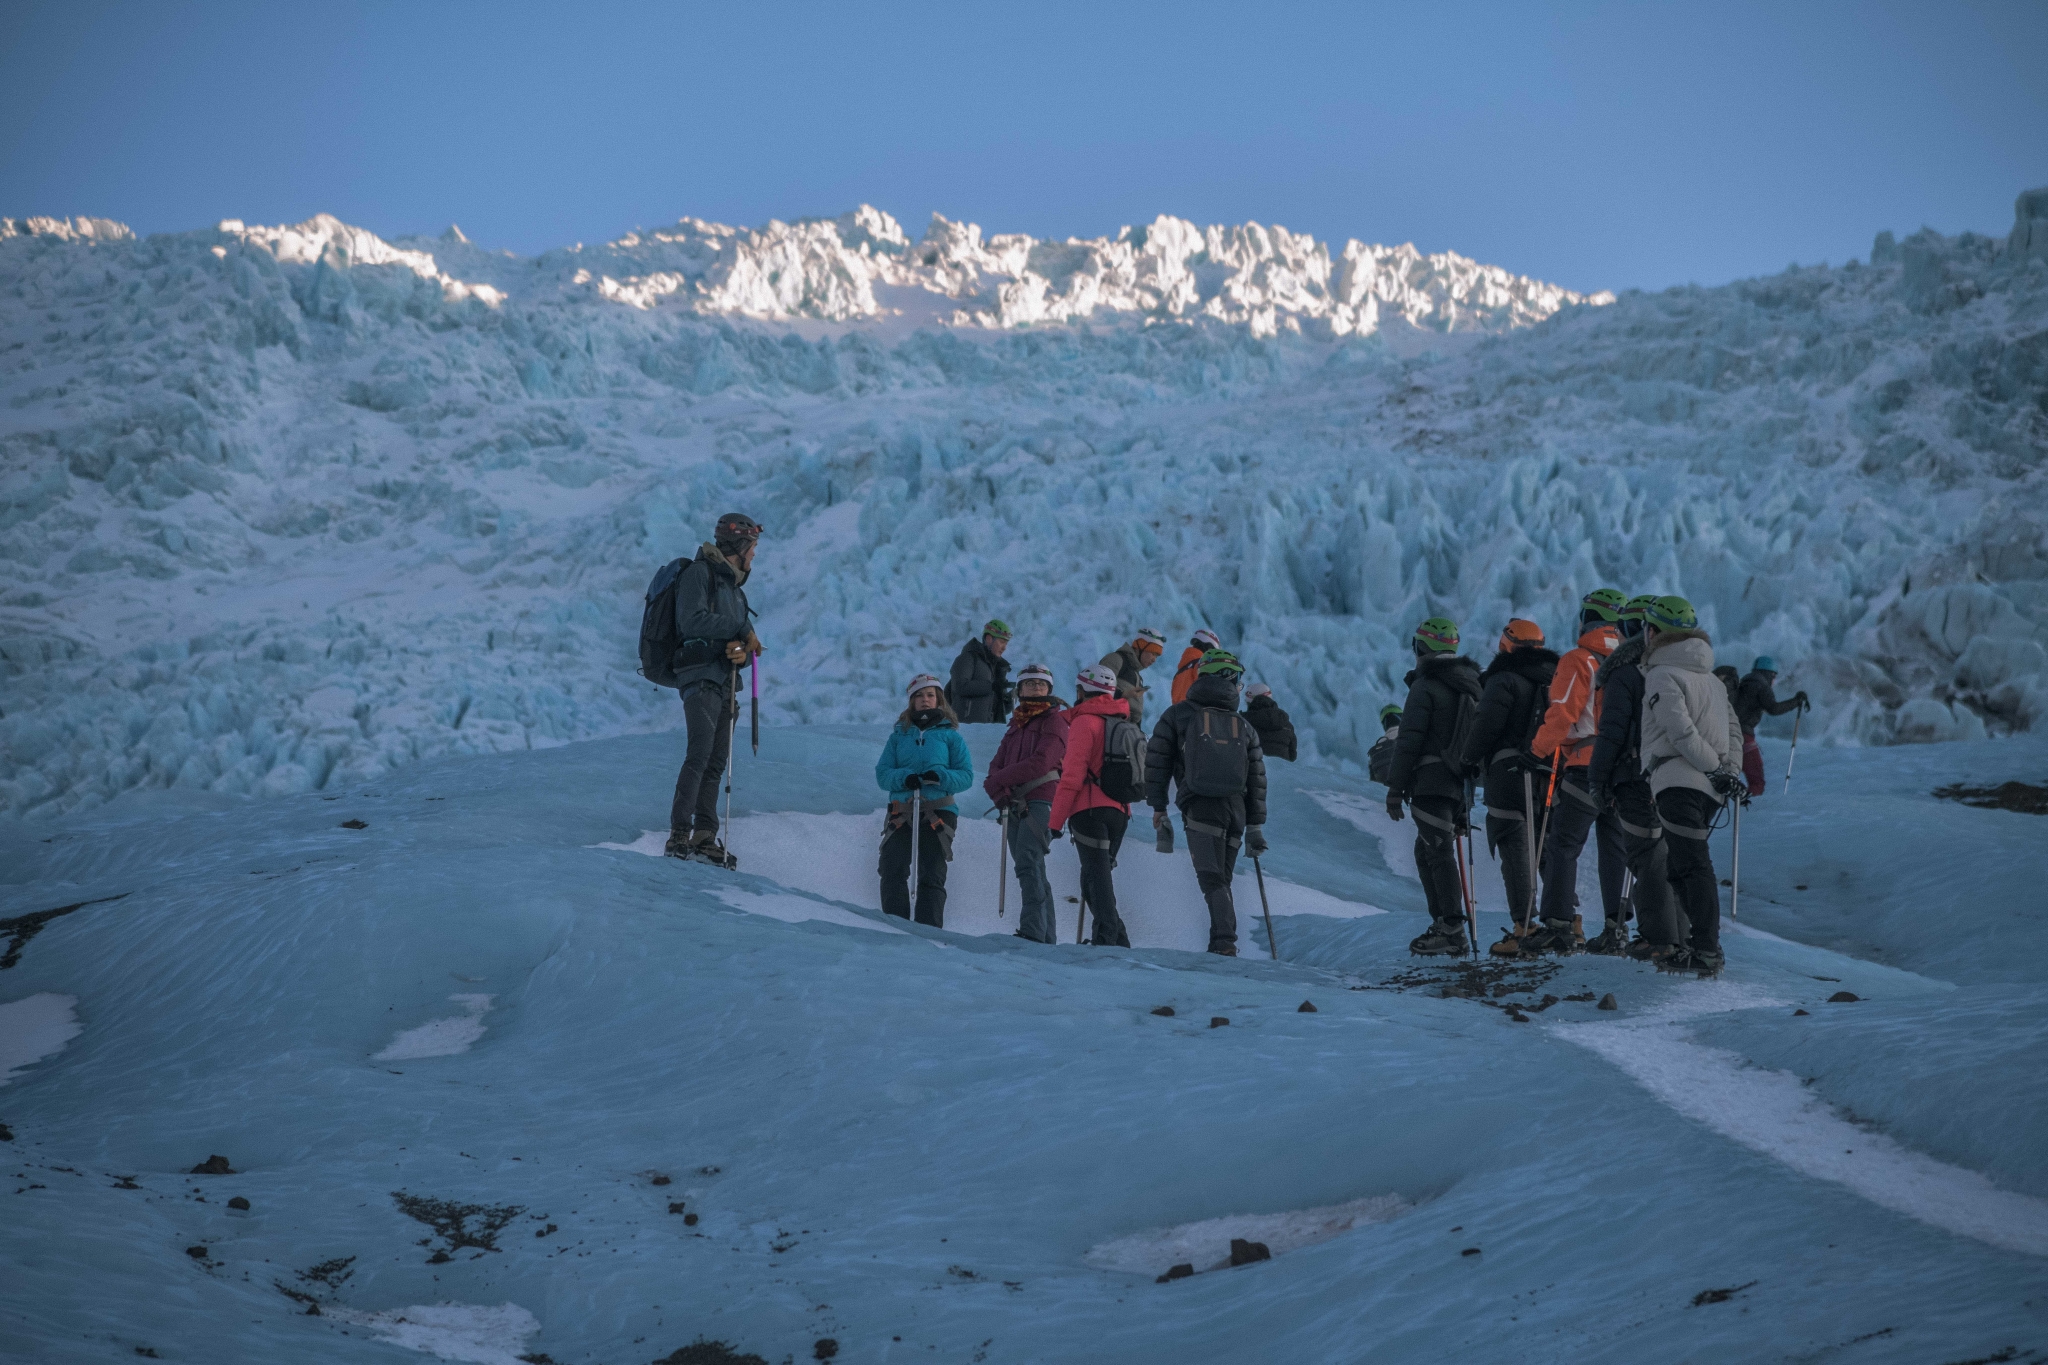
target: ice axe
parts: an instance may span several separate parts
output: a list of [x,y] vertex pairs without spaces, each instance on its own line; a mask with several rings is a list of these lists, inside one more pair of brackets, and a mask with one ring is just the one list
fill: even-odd
[[1740,812],[1746,802],[1744,797],[1737,795],[1731,799],[1732,821],[1732,853],[1730,918],[1737,918],[1739,909],[1740,871]]
[[909,880],[910,918],[913,923],[917,920],[917,904],[921,880],[918,854],[921,840],[921,802],[922,784],[917,775],[913,775],[910,832]]
[[1007,820],[1000,812],[998,816],[999,832],[999,850],[998,873],[999,888],[998,909],[999,920],[1005,916],[1008,873],[1007,842]]
[[1253,855],[1252,859],[1262,905],[1262,910],[1269,941],[1269,954],[1272,960],[1277,961],[1277,943],[1271,918],[1269,901],[1263,879],[1262,867],[1258,855]]
[[758,756],[760,737],[758,680],[758,655],[750,661],[751,725],[752,754]]

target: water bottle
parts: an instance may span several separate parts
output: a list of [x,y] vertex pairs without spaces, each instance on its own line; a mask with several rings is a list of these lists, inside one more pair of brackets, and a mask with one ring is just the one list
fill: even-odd
[[1174,851],[1174,837],[1170,818],[1159,823],[1156,829],[1156,848],[1159,853],[1171,855]]

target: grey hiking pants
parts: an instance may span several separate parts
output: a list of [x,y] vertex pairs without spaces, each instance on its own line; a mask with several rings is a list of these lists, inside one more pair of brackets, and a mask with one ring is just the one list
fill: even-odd
[[1634,879],[1630,897],[1640,933],[1645,941],[1663,946],[1683,942],[1683,930],[1667,880],[1667,842],[1648,783],[1639,781],[1614,787],[1614,815],[1622,830],[1627,865]]
[[1409,800],[1409,813],[1416,825],[1415,859],[1433,922],[1465,924],[1465,911],[1458,869],[1457,832],[1463,822],[1461,803],[1454,798],[1421,796]]
[[1245,827],[1243,798],[1194,797],[1189,798],[1180,808],[1189,851],[1210,918],[1209,951],[1235,953],[1238,931],[1231,883]]
[[720,779],[728,764],[733,721],[738,704],[727,679],[693,683],[680,692],[688,733],[686,756],[677,780],[671,809],[671,831],[683,831],[696,830],[719,830],[717,807]]
[[1005,816],[1011,855],[1021,893],[1018,935],[1030,940],[1048,944],[1057,942],[1056,909],[1046,870],[1046,861],[1050,846],[1049,829],[1050,801],[1030,800],[1020,816]]
[[1578,908],[1577,880],[1578,862],[1589,833],[1597,832],[1600,884],[1605,918],[1618,929],[1621,918],[1621,891],[1626,862],[1621,830],[1613,811],[1596,811],[1586,785],[1587,769],[1569,768],[1560,778],[1542,859],[1543,882],[1540,915],[1543,919],[1569,922]]

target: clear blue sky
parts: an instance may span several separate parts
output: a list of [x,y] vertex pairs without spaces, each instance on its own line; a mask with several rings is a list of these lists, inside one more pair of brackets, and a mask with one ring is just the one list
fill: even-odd
[[897,215],[915,237],[933,209],[1000,231],[1091,236],[1168,211],[1201,222],[1256,220],[1326,236],[1448,249],[1582,289],[1712,282],[1864,254],[1877,228],[2007,231],[2016,192],[2048,182],[2048,2],[2025,3],[1501,4],[815,4],[314,4],[0,3],[0,213],[115,216],[146,232],[193,229],[226,217],[281,223],[325,210],[390,237],[459,223],[480,244],[529,253],[691,215],[740,224],[840,211],[867,200]]

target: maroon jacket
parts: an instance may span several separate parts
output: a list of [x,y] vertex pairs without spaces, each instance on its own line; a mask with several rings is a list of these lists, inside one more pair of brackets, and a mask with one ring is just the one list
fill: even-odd
[[[1052,708],[1024,722],[1021,708],[1029,703],[1021,702],[988,769],[983,789],[995,806],[1004,807],[1010,803],[1013,792],[1060,768],[1067,748],[1069,716],[1064,704],[1055,699]],[[1032,790],[1025,799],[1052,801],[1054,784],[1048,781]]]

